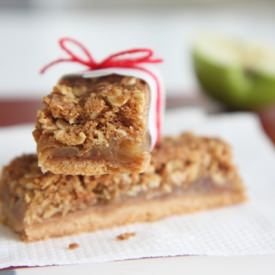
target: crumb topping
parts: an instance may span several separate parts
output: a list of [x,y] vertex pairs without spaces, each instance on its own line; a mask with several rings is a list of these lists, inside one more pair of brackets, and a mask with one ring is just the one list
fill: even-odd
[[169,137],[163,138],[160,144],[153,150],[151,163],[146,172],[139,174],[122,174],[95,176],[81,176],[55,175],[48,172],[43,174],[37,166],[37,155],[24,155],[15,159],[4,168],[0,183],[0,195],[7,205],[16,212],[16,209],[25,209],[24,222],[29,223],[37,222],[58,215],[65,215],[69,212],[85,209],[90,206],[104,204],[127,197],[136,197],[141,194],[149,198],[170,193],[177,187],[187,188],[200,178],[209,177],[217,187],[221,187],[229,182],[239,182],[237,170],[232,163],[231,151],[229,146],[219,139],[200,137],[187,133],[176,137]]
[[54,137],[56,141],[65,146],[76,146],[84,152],[88,151],[95,145],[108,146],[117,140],[124,139],[131,140],[135,143],[145,143],[146,135],[147,120],[146,115],[149,98],[149,87],[144,81],[133,77],[114,75],[96,78],[85,78],[73,75],[62,78],[59,82],[53,89],[52,93],[44,98],[44,108],[38,112],[36,128],[33,135],[38,143],[40,135],[49,135]]

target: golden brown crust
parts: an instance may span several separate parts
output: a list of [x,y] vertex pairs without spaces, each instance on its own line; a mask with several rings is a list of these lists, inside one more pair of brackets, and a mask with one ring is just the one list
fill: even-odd
[[4,214],[3,209],[2,201],[0,199],[0,224],[5,222]]
[[[191,196],[193,199],[200,196],[205,197],[215,195],[217,201],[213,206],[234,203],[236,196],[241,202],[244,198],[243,185],[236,169],[232,162],[230,147],[219,139],[199,137],[189,134],[183,134],[177,137],[170,137],[164,138],[159,146],[153,150],[151,164],[145,173],[139,174],[121,174],[97,176],[77,176],[55,175],[50,173],[42,174],[37,165],[36,155],[28,155],[17,158],[4,168],[2,179],[1,195],[6,207],[6,214],[9,218],[11,226],[20,232],[35,225],[43,224],[48,220],[61,216],[65,217],[78,212],[82,213],[85,209],[90,209],[92,214],[97,208],[118,205],[122,202],[122,208],[132,206],[141,209],[139,204],[131,201],[137,199],[143,203],[160,199],[171,194],[169,205],[174,205],[173,199],[176,193],[184,199]],[[142,211],[138,214],[137,221],[145,221]],[[156,214],[155,209],[152,213],[156,218],[163,217],[161,213]],[[204,204],[206,197],[199,208],[209,208]],[[99,228],[95,220],[91,228]],[[174,206],[172,210],[163,216],[175,213]],[[90,227],[83,222],[83,231]],[[121,218],[120,224],[127,223],[128,217],[125,221]],[[225,197],[229,199],[227,203],[220,199]],[[180,214],[190,210],[182,209]],[[96,220],[100,219],[100,215],[97,216]],[[112,226],[108,223],[107,227]],[[161,206],[160,211],[163,211]]]
[[[149,89],[147,84],[142,80],[132,77],[113,75],[96,78],[84,78],[80,76],[73,75],[62,78],[49,96],[44,97],[44,108],[38,112],[36,128],[33,133],[36,142],[40,165],[44,171],[50,171],[57,174],[64,174],[69,171],[73,174],[93,175],[106,173],[113,167],[120,171],[124,166],[124,172],[142,172],[148,163],[149,157],[149,143],[147,129],[147,118],[149,99]],[[69,166],[66,172],[58,165],[60,156],[60,150],[68,148],[74,148],[66,157]],[[129,163],[136,161],[136,166],[132,169],[120,163],[120,151],[130,158]],[[91,159],[90,168],[83,171],[77,166],[80,160]],[[102,169],[93,170],[94,164],[101,162]],[[109,160],[109,155],[113,156],[113,160]],[[103,153],[108,150],[108,154]],[[142,159],[137,162],[136,159]]]

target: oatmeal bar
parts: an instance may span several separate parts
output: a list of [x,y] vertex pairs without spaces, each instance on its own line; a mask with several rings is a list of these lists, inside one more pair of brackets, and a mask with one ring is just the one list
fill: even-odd
[[143,172],[150,162],[150,136],[148,132],[148,113],[150,97],[149,87],[144,80],[134,77],[117,75],[116,74],[98,77],[85,77],[81,75],[70,75],[63,77],[53,89],[52,93],[44,98],[44,108],[38,112],[36,127],[33,134],[37,144],[38,164],[44,172],[49,171],[55,174],[86,175],[99,175],[116,172],[131,173]]
[[30,241],[107,228],[138,222],[152,221],[175,214],[181,214],[239,203],[245,201],[245,194],[243,184],[236,168],[232,162],[231,150],[229,146],[219,139],[193,136],[192,134],[184,134],[177,137],[167,137],[153,150],[151,162],[146,172],[139,174],[135,173],[97,176],[86,176],[56,175],[49,172],[43,174],[38,167],[36,155],[25,155],[17,158],[4,168],[0,184],[0,194],[3,204],[4,222],[20,235],[23,240]]

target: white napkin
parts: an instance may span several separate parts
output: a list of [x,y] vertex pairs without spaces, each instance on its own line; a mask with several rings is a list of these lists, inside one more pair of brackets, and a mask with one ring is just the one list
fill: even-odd
[[[174,134],[187,128],[198,133],[223,137],[233,145],[235,160],[245,181],[248,191],[249,201],[244,204],[195,214],[168,218],[157,222],[145,224],[138,224],[107,230],[67,237],[32,243],[23,243],[7,227],[0,226],[0,267],[17,266],[34,266],[72,264],[92,262],[99,262],[150,257],[185,255],[220,255],[227,256],[275,254],[275,153],[273,147],[260,128],[258,121],[253,115],[243,114],[233,114],[207,118],[193,111],[184,111],[167,114],[165,134]],[[19,153],[34,150],[31,134],[31,126],[0,129],[0,164],[6,163],[10,158]],[[124,241],[116,241],[115,236],[125,232],[135,232],[136,236]],[[74,250],[67,250],[68,245],[73,242],[79,243],[79,248]]]

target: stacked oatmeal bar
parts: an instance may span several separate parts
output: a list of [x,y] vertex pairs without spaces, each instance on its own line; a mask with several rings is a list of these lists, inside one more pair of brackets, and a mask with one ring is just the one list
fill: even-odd
[[143,172],[150,161],[150,137],[148,131],[148,113],[150,97],[148,85],[142,80],[137,78],[117,75],[112,75],[94,78],[86,78],[75,75],[70,75],[61,79],[50,94],[44,98],[44,108],[39,111],[36,128],[33,133],[37,143],[38,159],[39,165],[44,172],[50,171],[56,174],[92,175],[99,175],[108,173],[137,172]]
[[230,147],[220,139],[195,136],[188,133],[172,137],[163,137],[151,152],[151,138],[148,128],[148,117],[150,98],[149,87],[144,80],[134,77],[115,75],[93,78],[84,78],[78,75],[69,75],[61,79],[50,95],[44,97],[44,108],[39,110],[36,127],[33,134],[37,144],[37,155],[24,155],[16,158],[3,169],[0,181],[0,198],[4,222],[20,235],[23,240],[32,241],[140,222],[152,221],[168,216],[239,203],[246,199],[242,181],[233,162]]

